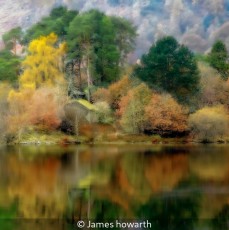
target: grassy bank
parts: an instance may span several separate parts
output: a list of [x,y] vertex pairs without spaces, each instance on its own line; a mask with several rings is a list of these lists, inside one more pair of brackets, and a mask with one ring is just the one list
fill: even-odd
[[52,131],[46,132],[32,129],[28,129],[22,133],[18,136],[12,139],[8,144],[13,145],[18,145],[16,144],[25,145],[56,145],[87,144],[140,144],[164,144],[187,143],[187,138],[163,138],[158,135],[130,135],[119,133],[94,133],[94,135],[82,135],[78,136],[74,135],[68,135],[60,131]]

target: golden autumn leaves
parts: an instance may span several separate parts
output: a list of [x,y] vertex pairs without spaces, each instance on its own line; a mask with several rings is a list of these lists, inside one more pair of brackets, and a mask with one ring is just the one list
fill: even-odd
[[63,86],[65,82],[63,71],[63,57],[66,51],[66,44],[62,43],[58,44],[58,38],[53,32],[50,35],[41,37],[32,41],[29,45],[28,50],[28,54],[22,64],[23,72],[19,80],[19,90],[11,90],[9,93],[8,100],[10,105],[9,128],[10,131],[18,131],[28,125],[38,125],[45,126],[49,128],[56,128],[60,122],[59,116],[60,102],[58,95],[59,90],[56,88]]
[[53,33],[49,34],[51,35],[41,37],[32,41],[29,45],[28,50],[28,54],[26,58],[22,64],[24,71],[20,78],[19,82],[20,86],[20,90],[27,89],[36,89],[43,86],[47,86],[52,87],[59,83],[64,81],[63,72],[62,74],[63,65],[62,58],[66,51],[66,44],[64,43],[57,45],[58,37]]

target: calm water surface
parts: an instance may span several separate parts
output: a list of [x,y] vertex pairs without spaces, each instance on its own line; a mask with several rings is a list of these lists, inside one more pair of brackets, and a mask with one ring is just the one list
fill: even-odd
[[65,230],[78,229],[75,222],[80,219],[101,222],[120,220],[126,221],[149,220],[154,230],[206,230],[210,229],[225,230],[229,228],[229,146],[224,145],[174,146],[151,146],[124,145],[120,146],[85,146],[63,147],[32,146],[10,147],[0,149],[0,230],[13,230],[60,229]]

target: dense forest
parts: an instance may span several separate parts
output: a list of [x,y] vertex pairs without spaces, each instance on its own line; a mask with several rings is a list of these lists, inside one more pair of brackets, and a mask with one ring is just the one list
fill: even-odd
[[229,87],[228,77],[229,73],[228,52],[224,43],[218,39],[207,54],[195,53],[171,36],[162,37],[153,43],[148,52],[144,55],[134,64],[130,63],[128,58],[135,49],[135,41],[137,37],[136,28],[130,21],[119,17],[109,16],[97,10],[82,12],[69,10],[63,6],[52,10],[49,16],[43,19],[25,31],[20,28],[14,28],[3,35],[4,49],[0,51],[0,129],[1,141],[5,143],[30,143],[55,142],[64,143],[88,141],[110,141],[131,140],[150,141],[154,143],[160,142],[161,138],[178,138],[187,141],[211,142],[215,141],[222,142],[229,141],[229,120],[228,113],[229,105],[228,101]]

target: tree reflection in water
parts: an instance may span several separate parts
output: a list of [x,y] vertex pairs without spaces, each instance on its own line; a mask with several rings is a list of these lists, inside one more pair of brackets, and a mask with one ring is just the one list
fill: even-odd
[[15,220],[17,216],[17,205],[18,204],[14,203],[9,207],[3,207],[5,208],[0,207],[0,229],[7,230],[14,230],[16,226],[16,222]]
[[178,186],[174,191],[165,193],[158,196],[154,196],[145,204],[139,207],[137,212],[140,219],[149,220],[152,224],[152,230],[175,230],[179,229],[186,230],[194,230],[195,226],[198,222],[198,219],[200,207],[200,194],[196,193],[186,193],[182,194],[182,191],[178,196],[177,191],[184,188]]
[[[14,225],[8,225],[2,221],[0,225],[0,229],[28,230],[44,229],[42,230],[57,229],[65,230],[69,228],[75,229],[74,220],[80,218],[98,221],[112,221],[117,219],[152,220],[154,230],[201,230],[205,229],[224,230],[228,229],[229,208],[228,203],[229,192],[228,188],[229,176],[229,154],[228,147],[221,146],[213,148],[202,146],[191,147],[153,146],[146,147],[126,146],[93,147],[89,146],[68,147],[58,150],[59,147],[42,147],[37,149],[30,147],[19,148],[19,153],[17,154],[18,147],[4,150],[5,154],[0,155],[0,217],[13,214],[12,218],[27,218],[27,222],[22,219],[20,224]],[[208,226],[199,224],[204,218],[208,218]],[[12,211],[11,205],[18,201],[16,211]],[[61,155],[54,155],[56,151],[60,151]],[[31,217],[35,220],[28,221]],[[221,155],[219,160],[219,151]]]
[[221,230],[221,229],[225,230],[229,230],[229,206],[227,203],[218,214],[213,218],[212,222],[213,230]]

